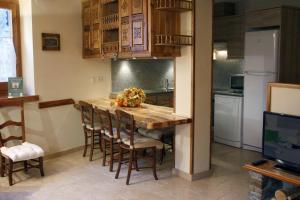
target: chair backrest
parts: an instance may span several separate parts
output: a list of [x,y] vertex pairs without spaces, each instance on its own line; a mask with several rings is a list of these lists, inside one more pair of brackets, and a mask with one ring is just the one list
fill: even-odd
[[130,146],[134,146],[134,141],[135,123],[134,116],[128,113],[121,110],[116,110],[117,126],[117,130],[118,138],[122,140],[121,135],[120,133],[122,132],[129,136],[130,140]]
[[[11,120],[6,121],[0,124],[0,147],[4,146],[7,142],[15,140],[21,140],[19,141],[25,142],[25,127],[24,108],[24,103],[22,99],[8,99],[6,100],[1,100],[0,104],[0,108],[4,108],[15,107],[20,109],[21,121],[18,122]],[[3,138],[1,132],[1,130],[7,127],[11,127],[9,126],[14,126],[21,127],[21,129],[22,135],[18,137],[19,136],[10,136],[6,138]]]
[[82,124],[85,129],[87,125],[91,126],[92,130],[94,127],[94,110],[92,105],[88,103],[83,101],[79,101],[79,102],[81,113]]
[[113,137],[113,131],[111,115],[109,111],[110,110],[103,110],[99,108],[95,108],[94,111],[96,116],[99,118],[101,126],[101,129],[105,131],[109,131],[108,132],[111,137]]

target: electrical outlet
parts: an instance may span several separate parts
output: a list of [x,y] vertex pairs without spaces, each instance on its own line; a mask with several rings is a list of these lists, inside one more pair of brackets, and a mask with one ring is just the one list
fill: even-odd
[[96,81],[100,82],[104,81],[104,76],[101,76],[101,75],[97,77],[98,80]]

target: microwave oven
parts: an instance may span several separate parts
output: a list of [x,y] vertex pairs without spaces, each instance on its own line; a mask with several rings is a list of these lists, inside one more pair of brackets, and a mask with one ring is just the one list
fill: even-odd
[[244,88],[244,75],[242,74],[234,74],[230,76],[230,86],[232,90],[243,90]]

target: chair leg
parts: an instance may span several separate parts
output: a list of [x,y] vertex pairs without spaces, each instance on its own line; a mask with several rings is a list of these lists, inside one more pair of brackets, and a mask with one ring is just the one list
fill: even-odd
[[123,150],[120,145],[119,150],[119,160],[118,167],[116,172],[115,179],[118,179],[121,168],[123,157]]
[[128,168],[128,172],[127,176],[126,185],[129,185],[130,178],[132,169],[132,166],[134,158],[134,150],[130,150],[129,161]]
[[106,140],[103,139],[104,150],[103,153],[103,159],[102,166],[105,166],[106,160],[106,150],[107,152],[106,145]]
[[90,152],[89,161],[92,161],[94,148],[94,143],[95,137],[94,132],[92,132],[91,141],[91,145]]
[[4,157],[0,155],[1,159],[0,157],[0,176],[3,177],[4,177],[5,169],[5,158]]
[[84,148],[83,157],[87,156],[86,155],[88,144],[88,139],[87,134],[88,133],[84,132],[85,139],[85,143]]
[[109,142],[110,150],[109,148],[110,152],[110,167],[109,171],[112,172],[113,170],[114,155],[113,152],[113,139],[110,139],[110,144]]
[[160,158],[160,165],[164,164],[163,163],[163,162],[165,155],[165,148],[161,149],[160,155],[161,153]]
[[8,174],[9,186],[12,186],[13,184],[12,176],[13,172],[13,161],[9,159]]
[[44,177],[44,172],[43,161],[43,157],[40,157],[39,160],[39,167],[41,176]]
[[137,154],[139,152],[135,151],[134,152],[134,163],[136,171],[139,171],[138,163]]
[[[100,131],[99,136],[99,143],[100,151],[103,152],[103,149],[102,142],[101,142],[103,138],[103,135]],[[104,148],[105,148],[105,147],[104,146]]]
[[28,172],[28,162],[26,161],[23,162],[25,174],[26,173]]
[[152,158],[152,163],[153,173],[155,180],[159,180],[158,179],[156,172],[156,147],[152,147],[152,155],[153,153]]

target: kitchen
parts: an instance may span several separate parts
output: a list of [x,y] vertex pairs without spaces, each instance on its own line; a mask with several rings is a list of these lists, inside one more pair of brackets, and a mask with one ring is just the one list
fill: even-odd
[[294,1],[216,1],[215,8],[214,26],[215,30],[214,37],[214,48],[213,69],[214,79],[213,86],[214,96],[212,105],[213,127],[213,137],[215,142],[224,144],[238,148],[260,152],[262,151],[262,137],[263,113],[266,109],[266,103],[267,83],[271,82],[292,83],[300,83],[299,74],[297,68],[298,56],[292,52],[300,51],[298,45],[292,45],[298,43],[295,39],[295,35],[299,27],[292,17],[299,18],[299,2]]

